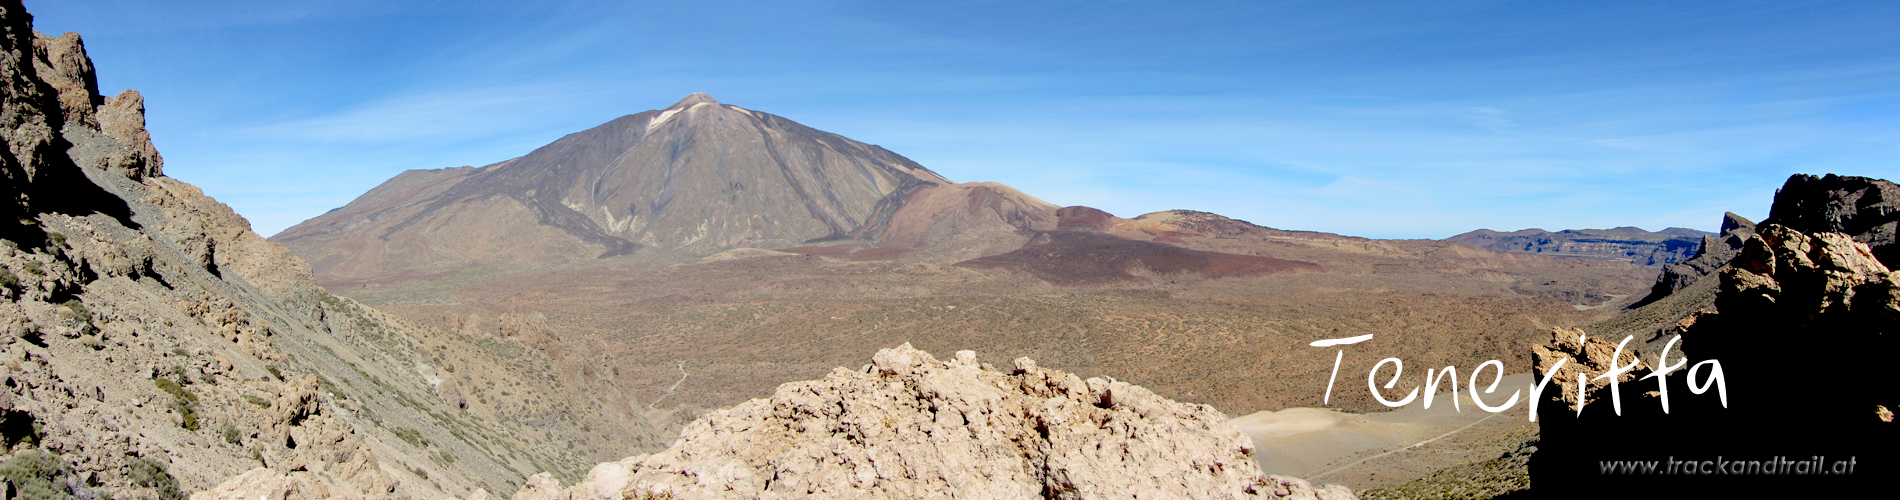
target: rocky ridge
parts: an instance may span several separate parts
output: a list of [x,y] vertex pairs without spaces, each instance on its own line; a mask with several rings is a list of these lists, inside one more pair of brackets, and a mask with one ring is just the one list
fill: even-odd
[[[473,381],[445,366],[440,352],[465,351],[471,363],[515,367],[531,391],[565,395],[561,377],[528,376],[539,369],[519,341],[466,339],[401,320],[317,288],[304,261],[249,230],[246,220],[192,186],[167,176],[144,123],[142,98],[134,90],[103,98],[79,35],[48,36],[32,32],[31,18],[17,1],[0,1],[0,175],[0,237],[0,435],[0,474],[9,490],[29,498],[179,498],[256,467],[290,478],[300,498],[395,498],[458,495],[477,487],[510,488],[538,469],[574,475],[585,458],[550,445],[582,434],[612,438],[600,450],[615,455],[657,447],[644,417],[577,410],[546,426],[521,425],[482,401],[490,391],[454,383]],[[503,364],[496,351],[512,351],[524,361]]]
[[1540,229],[1528,229],[1507,233],[1481,229],[1453,236],[1445,241],[1493,251],[1531,253],[1559,256],[1615,260],[1650,266],[1668,265],[1692,258],[1698,247],[1699,240],[1710,235],[1706,232],[1673,227],[1657,232],[1651,232],[1633,227],[1619,227],[1605,230],[1599,229],[1565,230],[1553,232]]
[[[1805,233],[1766,222],[1745,239],[1741,248],[1721,271],[1713,306],[1683,318],[1661,334],[1681,342],[1668,352],[1670,371],[1657,362],[1642,363],[1628,350],[1612,361],[1615,338],[1569,341],[1582,331],[1557,331],[1551,344],[1534,350],[1539,374],[1563,359],[1569,367],[1556,375],[1540,406],[1541,444],[1530,464],[1534,484],[1594,484],[1613,489],[1662,485],[1699,488],[1703,491],[1754,491],[1774,484],[1806,491],[1854,491],[1872,481],[1873,475],[1759,474],[1746,483],[1724,482],[1722,477],[1599,473],[1601,460],[1675,460],[1692,451],[1698,460],[1720,456],[1767,460],[1775,457],[1853,459],[1860,471],[1892,470],[1892,447],[1900,441],[1900,431],[1882,411],[1900,403],[1900,392],[1884,381],[1886,359],[1895,349],[1894,333],[1900,332],[1900,278],[1879,261],[1869,246],[1844,233]],[[1621,411],[1603,402],[1614,398],[1610,381],[1595,378],[1615,366],[1635,367],[1617,378],[1621,388]],[[1709,394],[1711,366],[1718,366],[1724,382]],[[1646,380],[1657,370],[1668,371],[1661,388]],[[1704,364],[1695,380],[1683,368]]]
[[[689,425],[671,449],[597,465],[584,480],[565,488],[549,475],[538,475],[513,496],[518,500],[654,498],[1145,498],[1353,498],[1351,492],[1338,485],[1314,486],[1300,479],[1263,475],[1254,461],[1252,442],[1213,407],[1173,402],[1140,387],[1103,378],[1084,379],[1018,358],[1009,371],[996,370],[967,350],[944,362],[907,345],[877,352],[872,363],[859,370],[837,369],[823,380],[782,384],[773,396],[718,411]],[[228,498],[273,491],[261,478],[236,478],[209,496]]]

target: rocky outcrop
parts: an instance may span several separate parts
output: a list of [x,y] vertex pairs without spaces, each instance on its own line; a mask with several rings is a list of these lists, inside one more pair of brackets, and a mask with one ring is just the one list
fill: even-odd
[[1847,234],[1870,247],[1876,257],[1889,267],[1900,265],[1900,245],[1896,245],[1896,228],[1900,228],[1900,186],[1886,180],[1853,176],[1796,174],[1790,177],[1776,195],[1768,218],[1762,223],[1780,225],[1803,233],[1830,232]]
[[1445,241],[1493,251],[1528,253],[1558,256],[1613,260],[1653,266],[1673,264],[1693,257],[1701,240],[1711,235],[1706,232],[1674,227],[1654,233],[1633,227],[1619,227],[1605,230],[1596,229],[1566,230],[1552,232],[1539,229],[1528,229],[1506,233],[1482,229],[1453,236]]
[[[296,498],[376,498],[441,497],[478,488],[512,488],[536,469],[576,474],[584,457],[542,450],[586,433],[638,444],[651,431],[638,416],[614,421],[583,411],[563,416],[577,427],[523,437],[522,426],[485,417],[468,408],[485,402],[465,379],[450,374],[432,382],[431,349],[445,350],[475,342],[402,321],[317,287],[305,262],[253,232],[243,218],[189,184],[167,177],[144,124],[142,99],[136,91],[103,98],[79,35],[37,35],[18,1],[0,0],[0,195],[0,404],[0,469],[8,487],[29,497],[178,499],[255,468],[241,483],[268,490],[294,481]],[[556,389],[557,382],[528,379],[520,392]],[[614,456],[657,446],[635,444],[610,452]],[[535,357],[508,356],[535,366]]]
[[1263,475],[1254,461],[1252,441],[1212,407],[1170,401],[1140,387],[1103,378],[1084,379],[1019,358],[1008,371],[997,371],[964,350],[944,362],[907,345],[877,352],[873,363],[857,371],[839,368],[823,380],[782,384],[773,396],[718,411],[689,425],[674,446],[661,452],[598,465],[584,480],[563,490],[550,476],[538,476],[513,497],[519,499],[743,498],[1353,498],[1349,491],[1338,485],[1316,487],[1300,479]]
[[[1891,452],[1900,441],[1900,429],[1881,417],[1879,409],[1900,403],[1900,392],[1889,381],[1887,368],[1900,332],[1900,278],[1877,260],[1868,246],[1843,233],[1806,233],[1766,222],[1747,237],[1733,259],[1722,269],[1713,307],[1688,316],[1664,333],[1681,340],[1667,361],[1647,360],[1620,377],[1621,411],[1603,402],[1613,397],[1608,381],[1593,382],[1612,367],[1604,355],[1618,338],[1569,342],[1582,332],[1560,332],[1552,344],[1536,349],[1539,372],[1563,359],[1592,378],[1579,399],[1576,372],[1560,371],[1538,405],[1542,442],[1531,464],[1534,484],[1595,484],[1604,492],[1654,486],[1715,491],[1758,491],[1762,488],[1795,488],[1805,492],[1849,491],[1869,485],[1876,475],[1900,464]],[[1826,458],[1825,471],[1762,473],[1758,470],[1742,482],[1728,472],[1698,474],[1610,472],[1602,468],[1605,461],[1652,461],[1691,460],[1764,461],[1780,459],[1802,461]],[[1667,373],[1659,387],[1650,370]],[[1859,473],[1845,474],[1848,459]],[[1632,365],[1633,357],[1616,365]]]
[[1694,284],[1702,278],[1714,274],[1729,262],[1742,247],[1743,242],[1754,233],[1756,224],[1732,212],[1725,214],[1718,236],[1704,236],[1695,253],[1691,258],[1664,267],[1647,296],[1627,307],[1633,309],[1663,299]]

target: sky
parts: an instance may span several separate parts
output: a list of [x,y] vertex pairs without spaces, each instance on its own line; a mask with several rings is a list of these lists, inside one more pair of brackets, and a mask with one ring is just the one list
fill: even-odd
[[1900,178],[1900,2],[1517,2],[1513,1],[1283,2],[864,2],[830,1],[567,2],[209,1],[26,0],[39,32],[81,32],[106,94],[136,88],[146,99],[149,127],[170,176],[200,186],[268,235],[342,205],[404,170],[491,164],[624,115],[665,107],[693,92],[887,148],[957,181],[1000,181],[1057,205],[1089,205],[1123,217],[1170,209],[1204,210],[1270,227],[1383,238],[1443,238],[1474,229],[1672,227],[1716,230],[1724,211],[1764,219],[1775,191],[1794,172]]

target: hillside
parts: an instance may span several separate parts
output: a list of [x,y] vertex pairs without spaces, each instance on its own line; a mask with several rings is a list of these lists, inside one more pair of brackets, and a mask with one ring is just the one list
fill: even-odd
[[652,425],[650,418],[537,353],[532,330],[506,338],[466,337],[404,320],[318,288],[305,262],[251,231],[244,219],[190,185],[169,177],[144,125],[143,98],[133,90],[110,96],[101,93],[79,34],[36,34],[20,2],[0,1],[0,122],[0,189],[6,194],[0,226],[0,379],[0,424],[6,442],[0,465],[11,494],[34,498],[178,498],[259,466],[290,472],[308,491],[348,498],[440,498],[477,489],[508,490],[539,470],[575,478],[592,463],[662,446],[677,424]]

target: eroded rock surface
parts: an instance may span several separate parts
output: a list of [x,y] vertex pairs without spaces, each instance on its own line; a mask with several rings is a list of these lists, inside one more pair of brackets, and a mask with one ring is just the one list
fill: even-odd
[[877,352],[873,363],[859,370],[838,369],[824,379],[782,385],[773,396],[719,411],[690,424],[673,447],[661,452],[598,465],[581,483],[557,492],[551,477],[536,477],[515,499],[724,498],[1267,498],[1353,498],[1342,485],[1316,487],[1300,479],[1263,475],[1254,461],[1252,441],[1212,407],[1170,401],[1140,387],[1103,378],[1081,379],[1073,374],[1037,367],[1032,360],[1020,357],[1008,371],[995,370],[966,350],[943,362],[907,345]]
[[[1721,268],[1719,288],[1710,307],[1695,312],[1660,333],[1680,340],[1666,361],[1620,357],[1614,366],[1635,366],[1618,379],[1622,410],[1604,402],[1611,397],[1609,382],[1595,377],[1609,371],[1615,339],[1576,340],[1582,331],[1557,331],[1552,343],[1535,349],[1539,374],[1561,359],[1566,362],[1540,400],[1541,445],[1531,464],[1534,484],[1595,484],[1576,493],[1623,491],[1649,487],[1686,488],[1701,492],[1800,491],[1807,493],[1858,491],[1897,464],[1892,453],[1900,431],[1880,410],[1900,402],[1900,391],[1892,384],[1889,366],[1900,324],[1900,277],[1883,265],[1868,245],[1845,233],[1804,233],[1779,224],[1763,224],[1746,237],[1733,259]],[[1715,471],[1715,462],[1788,460],[1821,464],[1776,473]],[[1676,472],[1608,472],[1605,464],[1649,462],[1666,470],[1677,460]],[[1684,460],[1711,461],[1705,472],[1682,473]],[[1577,369],[1591,379],[1579,398]],[[1667,371],[1662,387],[1649,374]]]
[[[144,123],[142,98],[134,90],[105,98],[79,35],[50,36],[33,32],[30,17],[16,0],[0,0],[0,196],[0,391],[0,469],[9,491],[33,498],[175,499],[228,481],[240,492],[269,490],[268,498],[431,498],[516,486],[537,469],[575,476],[599,459],[658,448],[642,419],[575,410],[551,430],[529,429],[487,403],[487,389],[468,377],[432,367],[453,351],[468,365],[497,364],[447,333],[408,323],[316,287],[308,264],[251,231],[246,220],[191,185],[166,176]],[[627,447],[600,446],[601,458],[555,448],[585,434]],[[549,394],[561,393],[559,378],[542,376],[507,388]],[[518,341],[487,342],[497,350],[521,352]],[[534,369],[537,357],[519,355],[517,369]],[[517,404],[515,411],[547,413],[547,408]]]

